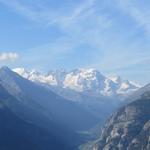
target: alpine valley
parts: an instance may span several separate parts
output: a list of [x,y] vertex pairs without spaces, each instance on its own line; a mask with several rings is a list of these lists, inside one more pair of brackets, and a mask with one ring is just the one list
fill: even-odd
[[150,86],[141,87],[140,85],[131,81],[120,79],[122,78],[117,76],[109,77],[105,76],[95,69],[78,69],[70,71],[59,70],[53,71],[49,71],[46,75],[35,70],[31,71],[21,68],[11,69],[7,67],[2,67],[0,70],[0,123],[0,150],[19,150],[17,149],[25,150],[79,150],[142,150],[150,150],[149,142],[150,136],[149,131],[150,109],[149,111],[150,101]]
[[79,105],[83,108],[85,109],[97,118],[99,119],[98,123],[102,124],[106,119],[117,107],[121,105],[128,95],[129,95],[141,87],[140,85],[131,81],[121,79],[121,77],[117,76],[113,76],[107,77],[100,73],[98,70],[94,69],[77,69],[70,71],[60,70],[50,71],[46,74],[42,74],[41,72],[35,70],[29,71],[23,68],[16,68],[12,70],[17,73],[23,77],[52,91],[58,95],[66,99],[74,102]]

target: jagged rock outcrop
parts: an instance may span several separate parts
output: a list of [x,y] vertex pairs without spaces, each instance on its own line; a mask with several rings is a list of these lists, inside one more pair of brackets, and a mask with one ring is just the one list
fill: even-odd
[[91,149],[94,150],[149,150],[150,148],[150,98],[148,93],[145,93],[140,99],[133,102],[122,108],[117,112],[113,114],[106,124],[99,139],[94,143]]

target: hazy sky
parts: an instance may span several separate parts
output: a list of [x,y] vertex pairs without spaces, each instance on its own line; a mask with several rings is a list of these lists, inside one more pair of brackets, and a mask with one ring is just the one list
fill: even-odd
[[53,69],[64,68],[68,69],[93,67],[98,69],[105,74],[117,74],[122,76],[125,78],[138,81],[144,84],[150,81],[150,0],[0,0],[0,61],[1,65],[7,65],[13,68],[16,67],[24,67],[29,69],[33,68],[45,71]]

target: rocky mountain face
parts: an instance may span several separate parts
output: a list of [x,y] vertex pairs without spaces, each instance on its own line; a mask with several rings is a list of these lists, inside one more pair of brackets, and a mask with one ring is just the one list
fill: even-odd
[[43,74],[34,70],[30,72],[31,71],[28,71],[23,68],[17,68],[12,70],[16,72],[22,76],[32,81],[45,85],[55,87],[57,87],[81,93],[85,93],[89,95],[104,96],[112,96],[128,94],[129,93],[137,90],[140,86],[141,85],[139,85],[127,80],[122,80],[120,77],[116,76],[111,77],[107,77],[101,74],[98,70],[94,69],[76,69],[68,72],[63,70],[49,71],[49,73],[45,74]]
[[102,131],[100,138],[91,144],[89,146],[86,150],[137,150],[149,150],[150,148],[150,92],[145,92],[147,93],[142,94],[141,98],[123,107],[118,111],[112,115],[112,116],[107,122]]

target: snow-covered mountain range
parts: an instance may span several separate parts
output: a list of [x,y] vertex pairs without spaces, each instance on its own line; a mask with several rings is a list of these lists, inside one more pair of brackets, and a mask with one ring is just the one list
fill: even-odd
[[12,70],[25,78],[26,78],[34,82],[42,84],[46,86],[55,87],[66,89],[81,93],[87,93],[91,95],[104,96],[108,96],[125,95],[137,90],[141,87],[140,85],[131,81],[121,79],[121,77],[117,76],[107,77],[101,74],[98,70],[94,69],[77,69],[70,71],[60,70],[50,71],[46,74],[36,71],[35,70],[29,71],[23,68],[16,68]]

